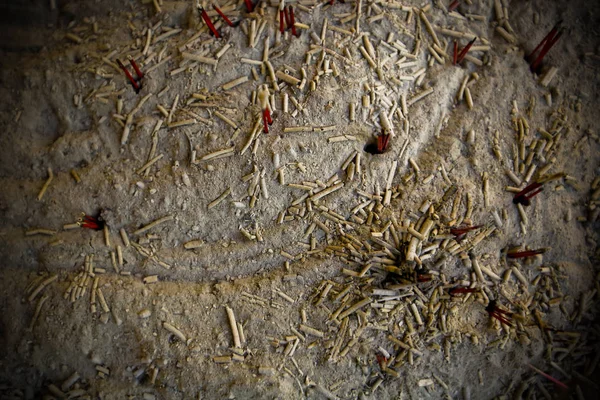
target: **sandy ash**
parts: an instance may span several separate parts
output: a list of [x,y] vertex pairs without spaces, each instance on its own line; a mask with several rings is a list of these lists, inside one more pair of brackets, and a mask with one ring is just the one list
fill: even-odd
[[[217,398],[379,398],[594,398],[598,359],[597,291],[599,167],[597,122],[598,74],[597,6],[582,2],[502,2],[509,19],[497,15],[494,1],[461,2],[452,15],[447,2],[397,3],[361,1],[360,32],[367,34],[381,73],[370,67],[358,47],[366,46],[351,17],[357,2],[294,3],[296,22],[309,25],[296,39],[289,31],[275,44],[277,3],[258,5],[259,12],[248,16],[243,2],[220,4],[228,16],[245,26],[233,28],[217,23],[222,39],[211,38],[193,2],[162,0],[159,13],[152,2],[44,2],[7,8],[1,43],[0,252],[2,263],[0,391],[2,398],[174,399]],[[418,13],[422,8],[433,27],[469,33],[458,41],[461,50],[473,36],[479,49],[468,54],[477,59],[452,66],[453,38],[436,29],[444,64],[432,59],[432,39]],[[553,67],[559,70],[546,88],[524,59],[560,19],[565,33],[544,59],[540,77]],[[251,93],[266,83],[274,95],[273,124],[242,152],[262,111]],[[272,66],[299,79],[307,72],[301,89],[287,84],[275,92],[265,66],[242,63],[241,58],[261,61],[267,35]],[[403,222],[419,231],[427,219],[434,221],[432,231],[415,248],[431,281],[414,283],[418,262],[406,260],[412,236]],[[382,132],[380,114],[389,112],[395,133],[385,154],[370,154],[363,149]],[[535,181],[546,182],[521,217],[506,186],[522,188]],[[146,73],[137,95],[120,70],[111,65],[132,55]],[[109,234],[84,228],[64,229],[83,214],[102,217]],[[502,326],[484,310],[493,299],[512,315],[512,327]],[[213,58],[226,43],[231,46],[214,66],[183,60],[182,51]],[[536,169],[526,183],[527,168],[515,171],[514,157],[521,144]],[[508,248],[547,249],[543,255],[514,261],[506,258]],[[225,307],[231,307],[243,333],[241,348],[236,349]],[[246,33],[252,19],[267,22],[253,49]],[[151,95],[131,119],[128,141],[121,144],[126,119],[146,95]],[[301,198],[341,183],[339,190],[312,202]],[[474,108],[456,97],[466,76]],[[449,228],[480,226],[457,243]],[[194,124],[172,128],[158,106],[172,113],[171,122],[193,119]],[[233,146],[232,156],[205,161],[201,157]],[[569,386],[565,390],[528,367],[529,363]],[[318,50],[324,19],[329,20],[324,45],[336,55]],[[250,80],[226,92],[221,86],[243,75]],[[166,215],[172,218],[138,235],[133,232]],[[470,286],[480,291],[451,297],[450,288]],[[496,32],[498,24],[516,39],[512,44]],[[207,206],[229,189],[231,194],[213,208]],[[157,155],[163,156],[144,172],[136,172]],[[158,43],[155,38],[174,29],[182,30]],[[432,88],[434,92],[411,105],[411,99]],[[215,116],[216,110],[234,122],[236,129]],[[283,113],[282,93],[289,95],[289,112]],[[300,132],[283,132],[294,126],[318,127]],[[50,168],[54,177],[38,201]],[[505,170],[514,171],[523,184],[512,182]],[[349,121],[349,103],[355,103],[355,121]],[[483,281],[476,275],[474,263],[483,268]],[[520,139],[519,120],[529,127]],[[349,307],[364,300],[364,305],[353,312]],[[402,96],[410,103],[403,115]],[[305,53],[314,49],[309,65]]]

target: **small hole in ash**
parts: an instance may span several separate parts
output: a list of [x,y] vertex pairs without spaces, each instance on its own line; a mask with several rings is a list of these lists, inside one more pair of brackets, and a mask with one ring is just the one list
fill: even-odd
[[377,142],[373,142],[365,145],[364,150],[367,153],[375,155],[382,154],[378,149],[377,146]]

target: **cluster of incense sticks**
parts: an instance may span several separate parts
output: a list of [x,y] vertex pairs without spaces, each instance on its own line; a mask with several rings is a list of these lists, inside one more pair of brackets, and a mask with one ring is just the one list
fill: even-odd
[[[296,29],[295,22],[295,18],[294,11],[293,7],[290,5],[286,7],[280,8],[279,13],[279,29],[282,34],[284,33],[285,29],[291,29],[293,36],[298,36]],[[288,28],[284,28],[284,21],[286,26]],[[283,5],[283,1],[281,4]]]
[[454,42],[453,65],[460,64],[464,59],[468,52],[471,48],[477,39],[475,36],[459,53],[458,48],[458,42],[455,40]]
[[[564,30],[561,26],[560,20],[543,39],[527,58],[530,60],[530,70],[533,72],[538,72],[542,61],[545,56],[549,51],[556,43],[563,34]],[[534,55],[539,51],[540,51],[536,58]]]
[[129,61],[133,68],[138,78],[134,78],[132,75],[122,62],[118,59],[116,60],[119,66],[123,71],[137,94],[141,89],[141,80],[144,76],[144,75],[138,66],[133,58],[129,58]]
[[513,314],[500,308],[495,300],[491,300],[485,310],[486,310],[491,317],[496,319],[502,323],[508,326],[512,326],[510,319]]
[[377,137],[377,149],[379,153],[383,153],[387,150],[389,142],[390,136],[391,135],[383,133]]
[[513,204],[520,204],[524,206],[528,206],[531,204],[530,199],[540,193],[543,189],[541,183],[535,182],[526,187],[521,191],[515,194],[513,198]]
[[84,214],[83,213],[82,218],[79,219],[78,224],[80,226],[84,228],[96,230],[103,230],[105,224],[101,217],[95,217]]

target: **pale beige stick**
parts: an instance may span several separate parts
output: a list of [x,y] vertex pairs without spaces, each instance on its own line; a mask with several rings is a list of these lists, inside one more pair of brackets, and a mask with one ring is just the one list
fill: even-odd
[[275,75],[276,75],[276,77],[293,86],[300,84],[301,80],[294,77],[281,71],[277,71]]
[[71,376],[64,381],[61,386],[61,391],[66,392],[80,379],[80,376],[78,372],[74,372]]
[[368,297],[362,300],[361,300],[354,304],[338,316],[338,320],[341,320],[346,317],[363,307],[367,305],[372,302],[372,299]]
[[248,81],[248,77],[247,76],[243,76],[228,82],[222,86],[223,90],[225,90],[226,91],[231,89]]
[[38,294],[47,286],[51,283],[58,279],[58,275],[52,275],[40,283],[36,289],[32,292],[28,298],[28,301],[31,302],[35,299]]
[[100,304],[104,312],[106,313],[110,312],[110,309],[102,291],[101,288],[97,288],[97,296]]
[[48,229],[40,228],[35,228],[37,229],[32,229],[25,232],[26,237],[27,236],[38,235],[38,234],[43,235],[54,236],[57,232],[58,231]]
[[305,333],[313,336],[320,337],[320,338],[324,337],[324,333],[323,332],[309,326],[302,324],[300,324],[299,329],[301,331]]
[[154,221],[147,225],[135,231],[134,230],[134,234],[140,234],[147,231],[155,226],[164,222],[172,220],[174,217],[174,215],[168,215],[166,216],[161,218],[155,221]]
[[310,197],[311,201],[315,201],[334,192],[335,191],[339,190],[340,188],[344,186],[344,183],[339,183],[335,185],[334,185],[319,192],[312,196]]
[[128,236],[126,232],[122,227],[119,231],[123,242],[125,246],[125,247],[129,247],[130,244]]
[[142,98],[138,104],[128,115],[126,119],[125,126],[122,135],[121,140],[121,144],[124,145],[127,143],[134,115],[141,109],[144,104],[152,95],[151,93]]
[[423,11],[420,12],[420,17],[423,22],[425,25],[426,29],[431,36],[434,42],[437,46],[442,47],[442,46],[433,28],[427,17]]
[[166,322],[163,322],[163,326],[165,329],[173,334],[184,343],[186,343],[187,339],[185,335],[178,329],[172,325]]
[[231,192],[231,188],[229,188],[221,194],[218,198],[209,203],[208,208],[209,209],[214,207],[221,203]]
[[38,302],[32,319],[28,328],[29,331],[32,331],[34,326],[36,322],[39,317],[42,307],[48,298],[48,296],[44,295],[43,295]]
[[217,59],[210,58],[193,54],[185,52],[183,52],[182,55],[183,59],[186,59],[196,61],[202,63],[209,64],[215,66],[217,65],[218,61]]
[[144,165],[139,169],[135,172],[138,174],[141,174],[158,161],[163,158],[163,154],[161,154],[153,158]]
[[229,307],[226,307],[226,310],[233,337],[234,345],[235,348],[242,348],[238,329],[235,317],[233,310]]
[[40,191],[38,195],[38,201],[41,201],[44,195],[53,179],[53,172],[51,168],[49,166],[47,170],[49,176],[47,180]]
[[201,157],[199,161],[205,161],[217,158],[220,158],[233,155],[235,148],[233,145],[232,147],[216,151],[217,152],[210,153],[202,157]]

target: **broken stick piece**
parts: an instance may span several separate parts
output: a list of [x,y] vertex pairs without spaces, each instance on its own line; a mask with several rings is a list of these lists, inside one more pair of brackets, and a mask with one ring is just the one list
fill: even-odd
[[236,321],[235,316],[232,309],[231,308],[226,306],[226,310],[232,333],[233,337],[234,345],[235,348],[242,348],[241,344],[240,337]]
[[163,322],[163,326],[165,329],[173,334],[184,343],[186,343],[187,339],[185,335],[177,328],[170,324],[166,322]]
[[49,166],[48,169],[47,169],[49,177],[48,178],[44,184],[38,195],[38,201],[41,201],[44,195],[53,179],[53,172],[51,168]]
[[152,228],[164,222],[172,220],[174,217],[174,215],[168,215],[166,216],[158,219],[154,221],[149,224],[142,227],[135,231],[133,233],[137,235],[147,231]]
[[300,324],[299,329],[301,331],[307,334],[321,338],[324,337],[324,333],[323,332],[309,326],[302,324]]

